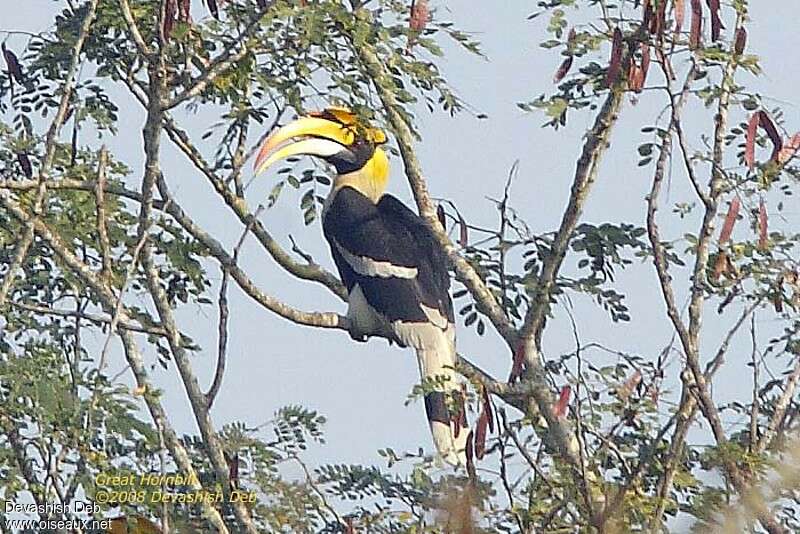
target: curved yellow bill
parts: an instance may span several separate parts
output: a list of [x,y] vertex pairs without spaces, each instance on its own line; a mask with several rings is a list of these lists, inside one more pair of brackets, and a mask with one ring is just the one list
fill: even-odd
[[296,155],[313,155],[322,157],[326,157],[334,155],[347,148],[338,143],[327,139],[317,138],[307,138],[299,141],[288,144],[266,156],[262,158],[260,153],[255,165],[255,174],[258,174],[278,161]]
[[[333,121],[317,117],[302,117],[278,129],[266,139],[257,156],[254,165],[256,175],[278,160],[292,155],[303,154],[322,156],[329,156],[347,147],[355,141],[355,133],[353,129]],[[308,138],[294,143],[288,144],[278,149],[285,142],[295,138]],[[335,144],[337,148],[335,152],[330,152]],[[309,143],[305,141],[320,141],[317,143]],[[311,152],[307,150],[316,150],[321,152]]]

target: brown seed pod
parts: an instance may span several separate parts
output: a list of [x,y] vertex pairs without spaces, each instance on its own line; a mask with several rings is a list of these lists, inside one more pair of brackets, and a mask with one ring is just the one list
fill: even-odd
[[605,82],[606,87],[611,88],[619,77],[622,65],[622,58],[623,38],[621,30],[619,28],[615,28],[612,40],[612,46],[610,60]]
[[734,51],[736,55],[742,55],[745,49],[747,40],[747,33],[746,29],[742,26],[736,30],[734,46]]
[[556,83],[560,82],[566,75],[569,71],[572,65],[573,61],[573,57],[570,55],[565,58],[559,67],[555,74],[553,78],[553,82]]
[[691,49],[697,49],[700,45],[700,41],[702,29],[702,5],[700,0],[691,0],[691,9],[692,11],[689,44]]

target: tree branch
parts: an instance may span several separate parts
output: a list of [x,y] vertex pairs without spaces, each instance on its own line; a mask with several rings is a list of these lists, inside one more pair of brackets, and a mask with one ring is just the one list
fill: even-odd
[[758,441],[754,451],[760,453],[766,450],[771,444],[778,430],[782,425],[787,410],[793,399],[800,381],[800,357],[795,357],[795,363],[792,371],[787,379],[780,397],[775,402],[773,408],[773,413],[766,429]]
[[[186,156],[199,171],[204,175],[227,205],[239,219],[241,223],[252,228],[254,234],[261,245],[284,270],[301,279],[318,282],[326,287],[343,300],[347,301],[347,293],[343,285],[336,276],[317,265],[312,263],[302,264],[297,262],[288,254],[249,210],[244,199],[229,189],[225,181],[221,179],[205,160],[200,152],[192,143],[187,133],[179,128],[177,124],[169,115],[164,113],[164,127],[170,139]],[[132,79],[125,79],[126,83],[130,91],[142,105],[146,107],[146,100],[141,90]]]
[[458,252],[438,220],[435,207],[428,192],[426,182],[423,177],[421,165],[414,151],[413,135],[401,112],[401,107],[392,90],[393,83],[383,63],[371,45],[364,43],[355,48],[355,52],[373,83],[383,104],[387,118],[394,131],[404,165],[405,172],[421,216],[427,223],[438,243],[446,253],[455,270],[456,276],[469,290],[479,310],[488,317],[499,333],[513,350],[517,344],[517,333],[500,304],[477,272]]
[[164,289],[162,287],[158,271],[149,253],[144,253],[142,263],[145,270],[148,287],[163,326],[167,334],[167,341],[185,388],[208,455],[215,473],[217,482],[221,485],[223,493],[229,500],[240,523],[249,534],[257,534],[258,530],[255,525],[249,511],[241,500],[230,501],[230,487],[229,468],[224,457],[222,445],[215,430],[209,413],[207,400],[191,367],[191,363],[182,344],[181,335],[176,323]]
[[[17,302],[12,302],[11,305],[22,310],[48,315],[67,318],[77,318],[97,324],[112,324],[113,318],[108,316],[70,310],[63,310],[42,306]],[[160,336],[164,335],[165,331],[158,323],[148,324],[143,324],[139,322],[118,320],[115,326],[120,328],[137,332]]]
[[119,0],[119,2],[123,17],[126,23],[140,54],[146,58],[150,57],[152,55],[152,51],[145,41],[132,14],[128,0]]
[[[228,333],[227,329],[229,312],[227,297],[229,277],[229,272],[221,267],[222,275],[222,280],[220,285],[219,298],[218,349],[218,355],[216,368],[212,384],[205,396],[208,407],[210,409],[220,389],[224,373],[226,362],[226,354]],[[238,262],[239,253],[252,225],[248,225],[245,229],[234,249],[233,256],[234,263]],[[263,206],[259,206],[259,208],[254,215],[252,221],[256,220]]]
[[672,138],[677,126],[680,115],[690,90],[691,84],[694,79],[695,67],[693,63],[687,75],[682,89],[676,97],[669,92],[671,113],[670,123],[663,138],[650,192],[647,198],[647,231],[653,254],[653,262],[658,278],[663,300],[667,309],[667,314],[686,351],[690,344],[689,332],[682,320],[676,303],[672,285],[672,279],[668,271],[668,264],[664,246],[662,242],[656,217],[661,186],[665,176],[666,166],[672,151]]
[[558,273],[565,257],[567,249],[597,175],[600,161],[608,146],[611,133],[622,104],[624,92],[618,89],[610,91],[591,129],[586,135],[586,140],[578,160],[568,203],[548,254],[544,259],[541,274],[538,278],[533,303],[526,313],[523,326],[522,335],[526,360],[529,366],[539,366],[541,335],[548,312]]
[[347,301],[347,291],[337,277],[317,264],[309,263],[303,264],[296,261],[288,254],[272,236],[254,214],[250,212],[244,199],[237,196],[211,168],[205,161],[197,149],[191,143],[187,134],[178,128],[174,121],[170,117],[165,117],[165,128],[168,135],[173,142],[190,160],[195,166],[208,180],[225,203],[238,218],[243,225],[250,226],[254,235],[262,246],[279,265],[289,273],[301,279],[317,282],[326,287],[341,299]]
[[[686,358],[686,370],[681,376],[683,383],[682,397],[679,411],[682,415],[676,425],[673,443],[682,443],[670,447],[670,455],[680,452],[694,413],[696,401],[709,424],[718,446],[725,445],[727,438],[717,408],[713,401],[708,386],[708,377],[701,371],[699,361],[699,337],[706,284],[706,276],[710,245],[713,235],[719,202],[724,189],[725,178],[722,169],[728,112],[737,63],[736,56],[732,55],[724,68],[715,122],[711,177],[708,195],[699,194],[705,205],[705,210],[699,234],[691,285],[688,328],[681,321],[672,295],[671,280],[666,271],[666,264],[655,221],[655,204],[672,142],[672,133],[676,128],[681,108],[681,98],[672,105],[672,113],[668,133],[664,140],[651,195],[648,201],[648,231],[654,252],[654,260],[670,318],[681,340]],[[658,526],[678,461],[670,456],[659,489],[659,503],[652,527]],[[747,480],[735,463],[729,459],[724,461],[725,472],[740,495],[747,487]],[[769,533],[785,532],[767,509],[758,518]],[[699,189],[690,164],[686,158],[688,174],[695,188]],[[693,63],[681,94],[685,95],[694,70]],[[742,17],[737,16],[736,28],[741,27]]]
[[[48,184],[48,190],[76,190],[90,192],[94,192],[98,186],[97,180],[80,180],[64,178]],[[0,180],[0,190],[15,191],[29,191],[38,187],[38,180],[23,179],[21,180]],[[110,184],[106,183],[103,188],[104,193],[140,202],[142,201],[142,197],[139,192],[128,189],[122,185]],[[164,203],[154,198],[153,203],[153,207],[160,210],[164,208]]]
[[[177,203],[171,202],[168,213],[190,234],[208,249],[209,253],[216,258],[222,267],[227,270],[243,291],[260,305],[286,319],[301,325],[348,330],[349,323],[346,317],[333,313],[311,312],[304,312],[296,309],[262,292],[236,263],[231,255],[227,253],[222,245],[189,217]],[[162,198],[166,201],[173,200],[163,177],[159,177],[156,182]]]
[[[154,422],[164,433],[168,447],[179,468],[194,481],[199,480],[187,452],[171,425],[154,389],[150,385],[142,356],[130,330],[118,329],[128,363],[134,374],[139,389],[145,392],[143,396]],[[36,216],[26,213],[24,209],[11,199],[6,191],[0,191],[0,203],[16,218],[23,223],[31,222],[36,234],[48,244],[69,269],[79,276],[100,300],[107,314],[114,314],[116,300],[112,291],[92,270],[73,254],[67,245],[42,221]],[[203,515],[223,534],[227,534],[228,530],[217,510],[208,502],[201,500]],[[120,313],[120,323],[131,322],[124,309]],[[192,490],[202,490],[202,486],[198,482],[190,484]]]
[[110,242],[107,229],[107,218],[105,208],[105,200],[104,196],[107,177],[108,152],[104,145],[100,150],[97,175],[97,183],[95,188],[96,220],[99,243],[99,250],[101,255],[102,263],[101,277],[111,280],[113,273],[111,259],[111,251]]

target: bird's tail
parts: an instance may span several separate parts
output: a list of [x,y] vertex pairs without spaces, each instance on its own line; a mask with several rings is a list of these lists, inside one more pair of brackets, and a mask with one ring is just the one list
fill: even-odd
[[427,393],[424,397],[426,412],[436,449],[445,461],[456,466],[466,466],[466,457],[465,450],[469,431],[467,424],[462,383],[454,370],[456,362],[455,335],[452,324],[444,331],[436,327],[437,335],[427,337],[421,348],[416,348],[421,377],[424,383],[428,383],[434,386],[434,390]]

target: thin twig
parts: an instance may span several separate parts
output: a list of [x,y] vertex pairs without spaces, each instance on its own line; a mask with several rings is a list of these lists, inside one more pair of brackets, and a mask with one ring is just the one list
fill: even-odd
[[4,278],[0,287],[0,309],[4,306],[9,292],[16,276],[16,272],[21,268],[25,260],[28,251],[34,239],[34,231],[32,226],[29,225],[25,227],[25,231],[15,247],[12,261],[9,264]]
[[507,421],[504,410],[501,409],[501,419],[505,433],[511,437],[520,453],[531,468],[539,477],[551,490],[556,489],[553,483],[547,476],[530,453],[510,426]]
[[[55,316],[59,317],[81,319],[96,324],[112,324],[112,318],[104,315],[92,314],[80,311],[64,310],[19,302],[14,302],[10,304],[16,308],[36,313]],[[150,325],[146,325],[131,321],[125,321],[118,319],[115,326],[127,330],[161,336],[165,334],[164,330],[156,323]]]
[[[261,291],[243,270],[236,263],[231,255],[226,251],[222,245],[189,217],[177,203],[172,203],[168,212],[185,230],[202,244],[208,251],[231,275],[243,291],[260,305],[286,319],[298,324],[327,328],[341,329],[348,330],[350,324],[347,317],[333,313],[300,311]],[[172,199],[171,195],[163,178],[158,178],[157,184],[160,194],[165,201]]]
[[139,237],[131,254],[131,261],[128,267],[117,297],[113,312],[109,329],[101,351],[98,366],[98,371],[102,371],[106,365],[107,355],[111,340],[116,332],[118,323],[123,316],[124,302],[124,297],[127,291],[128,286],[136,271],[140,260],[141,253],[149,236],[148,232],[144,231]]
[[[230,488],[229,469],[223,453],[223,447],[208,410],[206,398],[192,369],[190,360],[182,343],[181,336],[165,291],[162,286],[157,269],[146,247],[142,255],[142,263],[146,276],[147,285],[161,322],[167,333],[167,339],[171,354],[177,367],[188,397],[209,458],[218,482],[227,498],[230,503]],[[232,507],[239,523],[248,534],[257,534],[258,530],[249,511],[242,501],[232,501]]]
[[794,366],[791,373],[787,379],[780,396],[775,402],[773,408],[773,413],[763,434],[759,440],[755,449],[759,453],[765,451],[771,444],[778,431],[782,427],[787,410],[793,399],[800,381],[800,357],[796,356]]
[[750,335],[751,333],[751,362],[753,369],[753,376],[752,403],[750,417],[750,432],[748,448],[752,453],[755,449],[758,438],[758,420],[760,412],[759,397],[759,368],[755,313],[751,318]]
[[[97,180],[79,180],[64,178],[56,181],[53,181],[48,184],[48,190],[76,190],[90,192],[94,192],[97,187]],[[0,180],[0,190],[15,191],[29,191],[38,187],[38,180],[27,179],[29,180]],[[128,189],[121,185],[111,184],[107,183],[104,187],[104,193],[129,199],[137,202],[141,202],[142,198],[139,192]],[[153,207],[160,210],[163,209],[163,203],[159,200],[153,200]]]
[[[222,279],[220,287],[219,298],[218,351],[217,363],[212,384],[205,396],[209,411],[221,387],[223,377],[226,364],[226,354],[228,334],[227,328],[228,324],[229,311],[227,299],[229,273],[227,269],[221,267],[222,275]],[[233,253],[233,259],[234,263],[238,262],[239,253],[250,230],[252,225],[248,225],[245,229],[235,247]],[[261,204],[254,214],[252,221],[255,221],[263,208]]]
[[301,279],[312,281],[322,284],[343,300],[347,300],[347,292],[343,285],[336,276],[316,264],[303,264],[296,261],[287,253],[250,211],[244,199],[239,197],[225,185],[225,181],[207,164],[197,148],[192,144],[186,132],[180,129],[172,119],[165,116],[165,128],[168,135],[173,142],[208,180],[227,205],[245,226],[252,225],[251,230],[261,245],[282,268],[291,274]]

